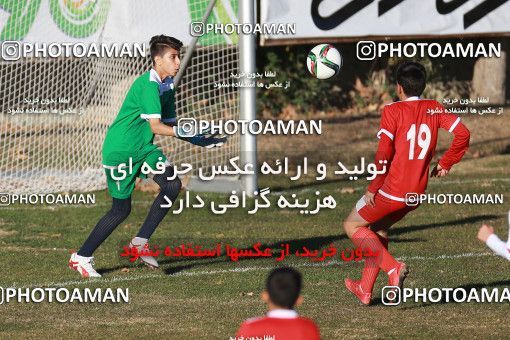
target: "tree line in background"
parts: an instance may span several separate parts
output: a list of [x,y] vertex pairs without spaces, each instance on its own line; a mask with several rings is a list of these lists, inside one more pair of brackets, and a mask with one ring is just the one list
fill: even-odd
[[[276,74],[274,78],[265,78],[263,82],[270,83],[276,80],[283,83],[289,81],[290,86],[286,89],[278,88],[257,90],[257,111],[260,117],[267,118],[294,119],[300,117],[310,118],[320,116],[333,117],[340,115],[357,115],[378,111],[395,97],[395,72],[398,65],[404,58],[389,57],[376,59],[372,61],[359,61],[356,56],[356,43],[340,43],[335,45],[339,50],[343,58],[343,65],[337,77],[326,80],[318,80],[310,75],[306,67],[306,58],[313,45],[298,45],[259,47],[257,51],[257,68],[259,72],[270,71]],[[510,38],[483,38],[478,39],[453,39],[433,40],[441,44],[450,43],[502,42],[502,58],[414,58],[413,60],[421,62],[427,70],[427,84],[424,97],[440,100],[444,98],[467,98],[481,96],[490,97],[490,104],[504,104],[510,97],[509,75],[510,69],[507,53],[510,46]]]

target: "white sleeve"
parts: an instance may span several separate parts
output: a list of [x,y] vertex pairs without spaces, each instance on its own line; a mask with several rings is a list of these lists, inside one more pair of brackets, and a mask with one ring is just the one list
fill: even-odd
[[501,241],[497,235],[493,234],[488,237],[488,238],[486,242],[486,245],[493,251],[498,255],[509,260],[510,260],[510,250],[505,243],[505,242]]

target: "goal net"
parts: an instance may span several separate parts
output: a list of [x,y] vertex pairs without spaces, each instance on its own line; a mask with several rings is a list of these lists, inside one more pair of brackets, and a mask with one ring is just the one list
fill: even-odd
[[[189,25],[202,19],[209,0],[168,1],[158,0],[38,0],[18,1],[0,0],[0,39],[2,43],[2,58],[0,62],[0,79],[2,86],[0,93],[0,193],[41,193],[75,191],[84,192],[106,188],[101,156],[102,144],[108,127],[113,121],[133,80],[151,67],[149,55],[140,57],[92,57],[60,56],[55,58],[30,55],[12,61],[16,43],[25,44],[64,42],[108,43],[117,42],[147,43],[152,35],[161,34],[172,35],[184,41],[183,56],[190,40]],[[215,87],[214,83],[229,82],[230,74],[237,71],[239,55],[237,37],[208,34],[201,37],[177,89],[176,104],[178,118],[191,117],[198,120],[239,119],[239,94],[236,88]],[[239,155],[239,136],[235,135],[221,148],[203,149],[173,138],[158,136],[155,140],[173,164],[192,163],[195,176],[198,168],[227,163],[230,158]],[[237,0],[217,0],[208,22],[237,22]],[[207,190],[207,183],[201,189]]]

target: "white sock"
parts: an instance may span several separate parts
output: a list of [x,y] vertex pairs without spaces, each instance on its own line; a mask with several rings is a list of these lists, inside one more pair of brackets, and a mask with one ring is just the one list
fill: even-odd
[[486,245],[498,255],[509,260],[510,260],[510,248],[502,241],[499,238],[496,234],[491,234],[488,238],[486,242]]
[[136,246],[145,245],[148,241],[148,239],[139,237],[134,237],[131,242],[132,244]]
[[89,257],[81,256],[77,254],[76,253],[76,258],[79,260],[84,260],[88,261],[93,257]]

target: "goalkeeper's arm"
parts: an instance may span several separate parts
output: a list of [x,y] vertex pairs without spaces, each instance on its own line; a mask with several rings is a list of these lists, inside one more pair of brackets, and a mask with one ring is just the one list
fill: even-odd
[[378,190],[383,184],[385,179],[387,176],[395,151],[393,140],[386,135],[387,134],[383,134],[380,138],[378,149],[377,149],[374,162],[379,173],[383,168],[387,168],[386,169],[385,173],[379,174],[372,180],[367,189],[368,192],[375,194]]
[[218,138],[214,136],[207,136],[204,134],[197,134],[190,137],[186,132],[181,130],[178,126],[174,126],[168,125],[160,121],[160,119],[155,118],[153,119],[149,119],[150,126],[153,133],[156,134],[168,136],[173,136],[188,142],[194,145],[202,147],[210,148],[223,145],[226,141],[226,137]]
[[154,119],[149,119],[150,127],[153,133],[158,135],[171,136],[177,137],[177,134],[174,128],[174,127],[166,125],[158,118],[152,118]]

